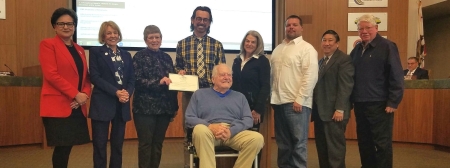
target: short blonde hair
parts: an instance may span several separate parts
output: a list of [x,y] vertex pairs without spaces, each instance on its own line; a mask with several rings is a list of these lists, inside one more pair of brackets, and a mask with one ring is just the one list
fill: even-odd
[[246,39],[247,36],[250,35],[256,38],[257,40],[256,49],[250,54],[255,55],[264,55],[264,43],[262,37],[258,32],[254,30],[251,30],[247,32],[242,41],[240,47],[240,53],[245,55],[246,53],[244,52],[246,52],[244,48],[245,43]]
[[118,25],[113,21],[106,21],[101,24],[98,35],[98,40],[100,44],[104,44],[105,43],[104,38],[105,40],[106,33],[105,35],[108,26],[110,26],[110,27],[118,32],[119,38],[118,40],[119,42],[122,41],[122,36],[121,31]]
[[377,25],[376,22],[375,16],[369,14],[366,14],[362,15],[362,16],[358,18],[357,23],[357,27],[359,27],[360,22],[368,22],[372,25],[374,26]]

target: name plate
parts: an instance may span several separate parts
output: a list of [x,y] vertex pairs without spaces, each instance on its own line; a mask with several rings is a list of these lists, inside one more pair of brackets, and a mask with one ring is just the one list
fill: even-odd
[[14,76],[14,73],[13,73],[9,71],[0,71],[0,76]]

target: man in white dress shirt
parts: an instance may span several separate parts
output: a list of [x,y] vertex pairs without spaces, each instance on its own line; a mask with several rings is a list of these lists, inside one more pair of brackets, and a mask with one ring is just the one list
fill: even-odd
[[278,152],[277,163],[279,168],[303,168],[307,166],[307,143],[309,124],[309,118],[311,113],[313,90],[318,78],[318,53],[311,44],[303,40],[302,35],[302,20],[299,16],[291,15],[285,20],[285,38],[281,44],[276,47],[271,56],[271,70],[272,80],[271,103],[274,110],[275,136],[278,147]]

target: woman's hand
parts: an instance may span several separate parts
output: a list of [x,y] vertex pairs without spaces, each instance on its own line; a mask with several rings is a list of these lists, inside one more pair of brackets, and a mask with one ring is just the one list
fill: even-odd
[[170,80],[170,78],[165,77],[160,80],[160,85],[168,85],[173,82]]
[[130,95],[129,94],[125,89],[120,90],[116,91],[116,96],[118,97],[119,101],[119,102],[124,103],[128,102],[129,100]]
[[84,105],[86,103],[87,99],[89,99],[88,95],[84,93],[80,92],[75,96],[75,100],[79,106]]

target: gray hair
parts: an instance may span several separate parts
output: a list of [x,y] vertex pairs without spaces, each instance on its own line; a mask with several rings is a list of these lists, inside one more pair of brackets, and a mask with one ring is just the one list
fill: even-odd
[[360,22],[369,22],[370,24],[375,26],[376,24],[377,26],[375,16],[369,14],[365,14],[363,15],[357,19],[357,26],[359,26]]
[[214,66],[212,72],[212,78],[217,76],[218,74],[218,68],[222,66],[223,66],[227,67],[231,72],[230,66],[229,68],[226,64],[220,63],[219,64]]
[[146,26],[143,33],[144,37],[144,41],[146,40],[148,35],[150,34],[159,33],[162,39],[162,34],[160,30],[157,26],[153,25],[149,25],[147,26]]
[[250,54],[255,55],[264,55],[264,43],[262,37],[258,32],[254,30],[249,30],[245,35],[241,43],[240,48],[240,54],[246,55],[244,47],[246,38],[249,34],[257,39],[257,43],[255,51],[252,53]]

